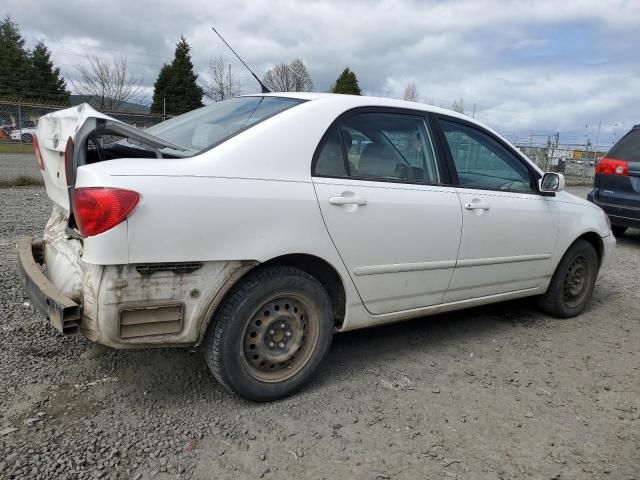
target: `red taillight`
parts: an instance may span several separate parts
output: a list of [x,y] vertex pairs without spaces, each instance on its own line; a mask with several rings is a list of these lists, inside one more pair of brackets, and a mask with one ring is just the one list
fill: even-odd
[[75,219],[81,234],[85,237],[95,236],[114,227],[123,221],[138,204],[140,196],[137,192],[123,189],[93,187],[89,188],[78,188],[74,190],[73,207]]
[[602,157],[596,165],[595,170],[596,173],[604,175],[609,175],[628,176],[628,162],[624,160],[613,159],[605,157]]
[[41,171],[45,171],[45,167],[43,159],[42,154],[39,147],[39,143],[36,135],[32,135],[32,144],[38,167]]

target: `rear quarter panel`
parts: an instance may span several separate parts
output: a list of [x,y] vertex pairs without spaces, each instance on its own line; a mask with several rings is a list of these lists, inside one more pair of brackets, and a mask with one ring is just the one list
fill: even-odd
[[86,261],[108,265],[165,262],[251,261],[264,262],[285,254],[309,254],[323,259],[333,266],[342,279],[347,295],[347,303],[358,304],[359,298],[324,225],[311,179],[311,161],[316,147],[327,128],[342,109],[334,104],[310,108],[304,104],[276,116],[199,155],[183,159],[119,159],[79,167],[76,186],[107,186],[134,190],[141,194],[141,201],[126,222],[115,228],[120,230],[115,237],[107,238],[112,230],[85,240]]
[[[252,260],[263,261],[285,253],[310,253],[326,259],[340,260],[323,223],[311,178],[310,166],[314,151],[326,129],[340,111],[340,107],[333,104],[309,108],[310,102],[282,113],[241,133],[222,144],[197,156],[181,159],[119,159],[79,167],[76,186],[106,186],[131,189],[141,194],[141,201],[127,220],[128,263],[181,261]],[[121,254],[109,262],[108,255],[95,254],[85,261],[99,261],[105,264],[122,263]],[[86,240],[87,246],[98,241],[106,233]],[[107,253],[111,250],[105,245],[100,245]]]

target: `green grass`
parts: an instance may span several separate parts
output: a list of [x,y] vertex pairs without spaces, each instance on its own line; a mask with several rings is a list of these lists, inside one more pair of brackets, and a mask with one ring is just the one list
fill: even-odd
[[0,153],[26,153],[33,154],[33,148],[31,144],[10,143],[6,142],[0,142]]
[[27,175],[20,175],[12,179],[4,180],[0,180],[0,188],[5,188],[27,186],[39,186],[43,185],[43,181],[39,178],[35,178]]

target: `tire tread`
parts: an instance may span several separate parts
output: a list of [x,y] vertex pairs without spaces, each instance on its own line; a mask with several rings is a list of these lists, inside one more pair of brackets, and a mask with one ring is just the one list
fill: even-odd
[[[223,360],[224,333],[229,323],[234,321],[235,313],[250,291],[263,282],[267,282],[287,276],[296,277],[302,277],[315,283],[320,287],[329,300],[329,295],[321,284],[312,276],[305,272],[294,267],[278,265],[274,266],[262,267],[250,272],[236,284],[222,301],[212,320],[207,332],[205,344],[205,360],[216,380],[226,389],[235,394],[242,394],[233,387],[229,381],[224,367]],[[325,350],[321,355],[327,354]],[[296,281],[291,284],[295,286]],[[324,349],[328,350],[329,345]]]
[[[569,248],[558,265],[554,273],[546,292],[538,298],[538,307],[545,313],[552,316],[560,318],[568,318],[577,315],[582,312],[591,295],[593,288],[592,284],[589,291],[582,305],[575,309],[568,310],[562,303],[562,293],[564,278],[564,273],[569,261],[576,250],[583,250],[588,251],[596,263],[594,267],[595,271],[594,276],[597,276],[598,265],[597,264],[597,254],[593,246],[587,241],[583,239],[577,239]],[[595,284],[595,277],[592,282]]]

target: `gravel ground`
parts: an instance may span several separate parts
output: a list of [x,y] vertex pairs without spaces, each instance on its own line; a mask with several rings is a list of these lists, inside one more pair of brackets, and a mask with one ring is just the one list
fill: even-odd
[[[619,240],[617,264],[598,284],[586,313],[561,322],[540,314],[528,301],[514,302],[338,335],[316,381],[294,398],[269,404],[252,404],[225,393],[207,371],[202,353],[175,349],[144,351],[111,352],[93,359],[80,358],[92,345],[81,337],[61,337],[25,302],[16,268],[15,237],[22,235],[40,235],[51,207],[42,187],[0,188],[0,410],[0,478],[229,479],[233,478],[476,479],[640,479],[640,330],[638,311],[640,292],[640,232],[634,230]],[[0,177],[34,165],[32,157],[0,156]],[[584,196],[588,188],[576,188],[577,193]]]
[[42,180],[34,155],[18,154],[0,154],[0,180],[11,180],[22,175],[34,178],[34,179]]

